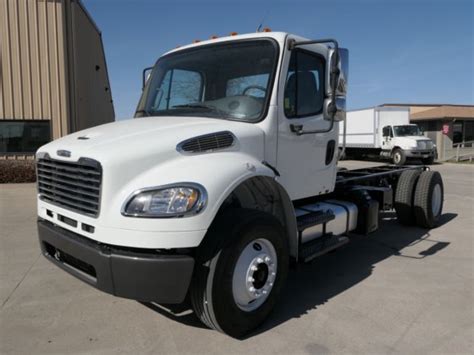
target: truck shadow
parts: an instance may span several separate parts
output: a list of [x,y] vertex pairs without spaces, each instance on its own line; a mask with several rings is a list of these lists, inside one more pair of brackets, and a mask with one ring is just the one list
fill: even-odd
[[[255,331],[241,340],[256,336],[273,328],[291,319],[301,317],[319,306],[329,302],[332,298],[349,289],[370,276],[376,264],[390,257],[400,257],[420,260],[433,255],[447,247],[451,243],[436,240],[431,238],[429,230],[415,227],[406,227],[399,225],[394,212],[381,214],[382,222],[377,232],[366,236],[352,234],[350,243],[340,249],[319,258],[308,264],[299,264],[290,271],[286,286],[272,315]],[[187,305],[182,305],[173,307],[144,303],[144,305],[167,317],[187,325],[197,327],[204,327]],[[456,218],[457,214],[447,213],[442,216],[440,226]]]

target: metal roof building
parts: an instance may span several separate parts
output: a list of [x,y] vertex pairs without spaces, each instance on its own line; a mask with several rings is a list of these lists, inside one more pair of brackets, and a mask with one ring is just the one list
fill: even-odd
[[114,112],[101,34],[99,30],[80,0],[0,0],[0,159],[8,157],[19,158],[32,157],[37,148],[48,141],[79,130],[114,120]]

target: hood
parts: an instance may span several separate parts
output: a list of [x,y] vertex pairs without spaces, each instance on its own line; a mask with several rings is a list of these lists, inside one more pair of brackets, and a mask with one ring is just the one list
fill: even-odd
[[[103,167],[118,165],[123,168],[132,168],[134,161],[140,160],[142,167],[144,162],[155,164],[183,155],[177,151],[176,147],[180,142],[198,136],[223,131],[231,131],[237,139],[237,144],[231,149],[245,151],[263,161],[264,132],[254,124],[217,119],[197,117],[178,117],[160,116],[158,117],[149,117],[113,122],[81,131],[56,140],[40,148],[37,153],[44,152],[49,154],[51,158],[68,161],[76,161],[82,157],[92,158],[100,162]],[[66,150],[70,152],[70,157],[65,158],[56,154],[60,150]]]
[[411,149],[415,148],[424,149],[429,149],[433,148],[433,145],[432,140],[424,136],[404,136],[402,137],[395,137],[394,144],[398,145],[399,146],[403,149]]
[[431,139],[425,136],[403,136],[399,137],[395,137],[398,139],[406,139],[418,141],[431,141]]

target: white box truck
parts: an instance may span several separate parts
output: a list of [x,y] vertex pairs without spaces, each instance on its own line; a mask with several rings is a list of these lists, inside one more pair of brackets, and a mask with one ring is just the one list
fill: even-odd
[[43,255],[58,267],[97,289],[117,296],[148,302],[179,304],[188,300],[197,316],[209,327],[236,337],[242,336],[261,324],[273,309],[287,277],[290,262],[307,262],[349,242],[349,232],[370,233],[378,229],[379,211],[395,209],[400,223],[431,228],[440,220],[443,202],[443,184],[440,174],[422,166],[408,167],[381,166],[368,169],[339,170],[337,166],[337,145],[340,122],[344,120],[348,54],[334,39],[308,40],[291,34],[266,32],[212,39],[173,50],[157,61],[146,84],[134,119],[115,122],[78,132],[45,145],[37,151],[38,194],[38,234]]
[[[425,164],[432,164],[435,158],[436,152],[435,146],[431,140],[423,135],[419,128],[416,124],[410,124],[410,113],[409,108],[397,107],[378,106],[378,107],[356,110],[347,112],[345,149],[344,153],[346,157],[360,158],[364,156],[379,156],[386,159],[391,159],[394,164],[399,165],[404,165],[407,160],[412,158],[421,160]],[[339,142],[341,150],[344,143],[342,137],[342,130]]]

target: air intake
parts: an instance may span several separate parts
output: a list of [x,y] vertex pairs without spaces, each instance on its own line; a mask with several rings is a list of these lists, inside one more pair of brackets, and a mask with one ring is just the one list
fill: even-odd
[[231,132],[227,131],[213,133],[191,138],[182,142],[177,146],[177,150],[182,152],[191,153],[198,153],[217,150],[224,149],[228,148],[234,145],[235,140],[235,136]]

